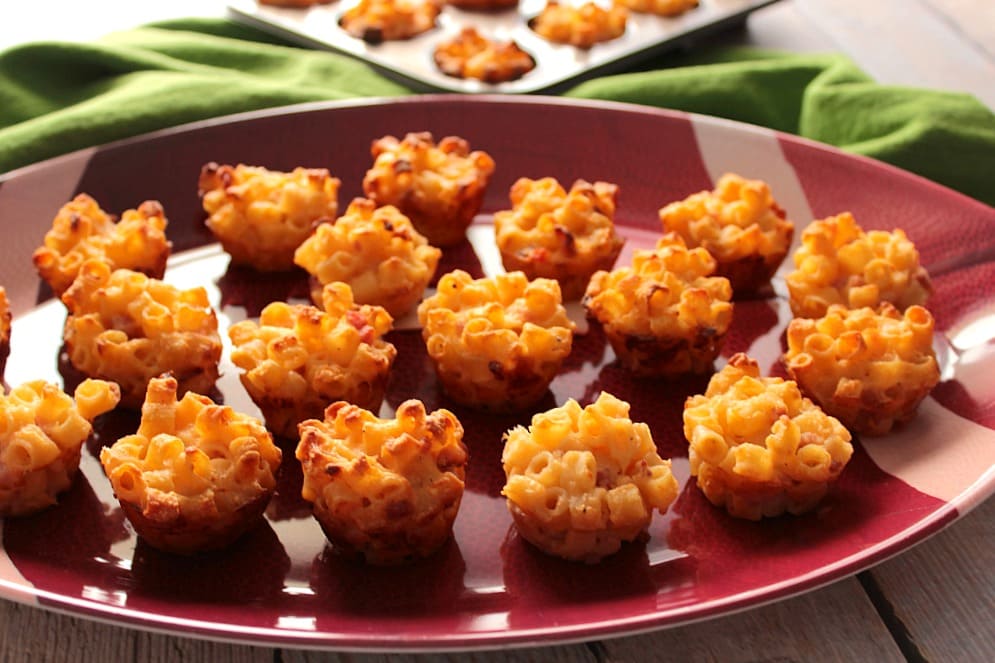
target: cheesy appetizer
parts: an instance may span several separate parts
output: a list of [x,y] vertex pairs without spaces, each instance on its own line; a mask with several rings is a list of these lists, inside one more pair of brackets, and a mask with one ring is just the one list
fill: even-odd
[[360,0],[343,13],[339,21],[340,27],[352,36],[372,44],[377,44],[387,41],[409,39],[433,28],[444,3],[438,0]]
[[649,13],[666,17],[672,17],[677,16],[697,7],[699,4],[699,0],[613,0],[615,3],[625,7],[630,10],[642,13]]
[[[499,42],[483,36],[472,25],[464,28],[454,37],[438,44],[433,53],[433,59],[440,71],[449,76],[464,79],[474,79],[489,83],[498,83],[516,80],[535,68],[535,60],[513,40]],[[451,0],[449,4],[461,6]],[[517,0],[512,0],[512,5],[517,4]]]
[[578,5],[562,4],[556,0],[549,0],[541,12],[528,23],[537,34],[552,42],[571,45],[580,48],[587,49],[598,43],[612,40],[619,37],[625,32],[627,20],[627,10],[619,5],[613,5],[606,9],[591,1]]

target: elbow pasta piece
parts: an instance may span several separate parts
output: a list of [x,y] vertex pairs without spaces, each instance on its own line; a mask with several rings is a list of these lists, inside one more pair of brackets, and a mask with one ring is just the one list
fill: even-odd
[[167,221],[161,204],[156,201],[145,201],[136,209],[126,210],[118,222],[100,208],[97,202],[86,194],[80,194],[60,209],[53,222],[53,226],[45,235],[43,245],[34,251],[33,262],[41,278],[49,284],[56,296],[61,296],[71,285],[85,262],[92,259],[100,259],[109,263],[112,269],[129,269],[162,279],[171,247],[165,236]]
[[445,137],[436,145],[430,132],[409,133],[400,141],[393,136],[385,136],[373,142],[371,148],[374,163],[364,176],[363,185],[365,194],[379,206],[393,205],[409,219],[414,227],[434,246],[453,246],[465,238],[466,230],[480,210],[489,180],[495,169],[494,161],[485,151],[471,151],[466,140],[453,136]]
[[2,379],[10,349],[10,340],[12,316],[5,288],[0,285],[0,379]]
[[661,16],[670,17],[677,16],[686,12],[699,6],[701,0],[614,0],[615,3],[625,7],[630,10],[643,13],[650,13]]
[[56,385],[40,381],[29,382],[0,395],[0,516],[16,516],[32,514],[56,503],[58,494],[69,488],[78,469],[82,447],[92,432],[91,422],[99,415],[113,409],[121,398],[117,384],[100,380],[84,380],[76,389],[72,399]]
[[589,314],[601,323],[620,362],[636,375],[675,375],[710,372],[732,320],[732,290],[727,278],[711,276],[716,262],[704,248],[688,249],[679,235],[667,234],[659,240],[655,250],[635,251],[632,267],[621,267],[611,272],[599,271],[592,277],[583,301]]
[[529,21],[530,28],[544,38],[552,42],[566,44],[585,49],[590,48],[597,43],[611,40],[619,37],[625,32],[627,20],[627,10],[619,4],[604,8],[590,1],[577,6],[569,4],[561,4],[555,0],[549,0],[541,13]]
[[121,388],[123,406],[134,409],[140,408],[149,380],[165,372],[175,374],[182,392],[190,390],[200,393],[211,391],[218,377],[218,365],[222,349],[216,317],[203,288],[181,290],[161,281],[130,270],[112,270],[108,264],[100,261],[89,261],[82,266],[78,278],[61,298],[69,310],[64,332],[66,351],[73,366],[83,374],[116,382]]
[[795,269],[785,277],[792,311],[798,318],[818,318],[824,315],[831,304],[841,304],[849,308],[876,307],[886,300],[900,310],[925,303],[932,291],[931,281],[927,272],[920,264],[918,251],[902,230],[864,232],[849,211],[809,224],[802,235],[802,244],[793,255]]
[[918,405],[939,381],[940,373],[933,346],[934,319],[925,308],[914,304],[903,314],[886,301],[877,311],[868,307],[850,310],[840,305],[831,305],[824,317],[818,319],[796,318],[789,324],[787,332],[788,349],[784,357],[790,374],[806,394],[829,414],[837,418],[853,432],[880,436],[890,431],[894,425],[909,421],[915,416]]
[[660,209],[659,216],[665,232],[677,232],[689,247],[703,247],[713,256],[717,264],[716,275],[728,278],[735,294],[749,294],[755,292],[768,283],[789,251],[794,231],[794,224],[785,218],[785,213],[774,200],[768,185],[761,180],[747,180],[730,172],[720,178],[714,191],[702,191]]
[[323,311],[316,307],[275,302],[263,309],[259,322],[243,321],[231,326],[228,333],[233,343],[232,362],[242,370],[241,382],[264,415],[269,429],[279,436],[296,438],[298,422],[321,416],[328,404],[342,399],[369,410],[378,411],[382,402],[390,369],[397,353],[395,347],[382,339],[392,326],[392,318],[381,306],[355,305],[348,284],[337,282],[325,286],[323,294]]
[[[517,80],[535,68],[535,59],[513,40],[499,42],[483,36],[472,25],[464,28],[454,37],[437,45],[433,53],[433,59],[440,71],[449,76],[464,79],[475,79],[490,83],[497,83]],[[449,4],[461,7],[461,1],[450,0]],[[430,239],[440,245],[444,244],[435,240],[431,232],[426,232]],[[462,0],[462,6],[467,6],[466,0]],[[511,0],[511,5],[517,4],[517,0]],[[491,3],[495,0],[484,0]]]
[[462,404],[486,410],[502,412],[524,409],[540,400],[571,350],[574,326],[561,302],[559,286],[555,281],[547,279],[528,280],[520,271],[475,280],[463,270],[456,270],[443,276],[439,281],[436,294],[420,303],[418,314],[428,353],[434,363],[441,384],[452,399]]
[[441,11],[443,3],[439,0],[360,0],[343,13],[339,22],[340,27],[352,36],[372,44],[378,44],[385,41],[410,39],[435,27],[437,18]]
[[795,382],[778,378],[762,378],[756,361],[738,352],[721,371],[712,376],[705,394],[688,397],[683,415],[684,433],[690,444],[689,457],[692,476],[697,477],[697,485],[712,503],[726,509],[732,516],[753,520],[789,513],[800,514],[811,510],[825,495],[831,482],[836,480],[852,455],[851,435],[841,423],[804,397]]
[[429,555],[439,549],[450,537],[463,494],[468,453],[462,441],[463,429],[456,416],[443,408],[427,414],[423,402],[410,399],[399,406],[394,419],[380,419],[367,410],[341,401],[328,406],[323,420],[307,420],[300,425],[300,440],[296,454],[304,473],[302,497],[313,504],[314,515],[328,538],[340,551],[379,565],[394,564]]
[[228,406],[216,405],[206,396],[188,392],[177,401],[177,380],[168,375],[150,380],[139,427],[135,434],[124,437],[101,451],[100,460],[123,510],[139,535],[156,549],[182,554],[218,549],[228,546],[259,521],[276,487],[275,473],[283,456],[261,422],[253,417],[238,413]]
[[671,462],[659,457],[648,425],[630,421],[628,404],[603,391],[594,403],[584,408],[571,398],[564,406],[534,415],[528,429],[519,425],[506,433],[502,461],[507,480],[502,491],[519,533],[528,541],[548,554],[592,563],[616,552],[624,541],[632,541],[648,528],[654,511],[665,512],[678,494],[678,484],[671,472]]
[[244,165],[230,166],[210,162],[203,167],[199,179],[199,192],[205,212],[209,215],[206,225],[230,255],[234,264],[249,266],[261,271],[280,271],[294,268],[294,252],[320,221],[334,219],[337,212],[337,197],[340,182],[325,169],[310,169],[299,167],[288,173]]
[[314,302],[321,306],[324,285],[336,281],[349,283],[356,303],[382,306],[396,319],[408,312],[421,298],[437,267],[442,252],[432,245],[413,227],[409,219],[393,206],[377,207],[373,200],[358,198],[352,201],[345,213],[333,223],[321,224],[295,252],[295,263],[309,272],[314,278],[311,293]]
[[605,182],[590,183],[577,179],[568,194],[554,178],[548,177],[538,180],[519,178],[511,188],[510,195],[512,209],[498,212],[494,217],[496,240],[506,271],[523,271],[530,278],[552,278],[559,282],[564,300],[577,300],[583,295],[592,274],[599,270],[611,270],[625,242],[615,231],[614,222],[618,186]]

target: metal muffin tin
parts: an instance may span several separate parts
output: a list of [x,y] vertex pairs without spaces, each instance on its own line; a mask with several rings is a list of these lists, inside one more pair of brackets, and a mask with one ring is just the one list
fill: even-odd
[[[593,75],[616,71],[661,51],[685,45],[709,32],[744,19],[748,13],[778,0],[701,0],[699,6],[676,17],[669,18],[629,11],[625,34],[620,37],[585,49],[549,42],[531,30],[527,22],[541,12],[547,0],[520,0],[518,7],[493,11],[464,10],[447,5],[443,8],[435,28],[408,40],[388,41],[374,45],[349,35],[338,25],[341,14],[358,0],[342,0],[305,9],[284,8],[262,5],[253,0],[233,0],[227,5],[231,17],[308,46],[336,50],[371,63],[388,75],[421,89],[471,93],[513,93],[548,92]],[[438,70],[433,59],[435,45],[452,38],[466,26],[474,26],[485,37],[501,41],[514,40],[535,59],[537,67],[518,80],[494,84],[450,77]],[[562,4],[581,3],[585,0],[561,0]]]

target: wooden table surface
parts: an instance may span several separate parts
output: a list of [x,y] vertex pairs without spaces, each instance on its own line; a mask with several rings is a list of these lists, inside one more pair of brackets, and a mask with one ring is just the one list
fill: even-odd
[[[522,660],[589,661],[821,661],[830,660],[995,661],[995,500],[990,499],[975,510],[925,542],[869,570],[800,596],[697,624],[637,635],[570,645],[464,654],[412,655],[408,659],[499,661]],[[745,26],[714,37],[719,41],[796,51],[836,51],[845,53],[880,82],[970,92],[995,109],[995,0],[785,0],[752,14]],[[306,662],[352,660],[374,661],[399,656],[343,654],[227,644],[151,633],[98,623],[0,600],[0,655],[3,661],[215,661]],[[147,21],[190,15],[223,16],[223,3],[200,0],[153,2],[93,0],[83,3],[49,2],[19,3],[17,11],[7,6],[0,13],[0,48],[33,39],[90,39],[110,30],[130,27]]]

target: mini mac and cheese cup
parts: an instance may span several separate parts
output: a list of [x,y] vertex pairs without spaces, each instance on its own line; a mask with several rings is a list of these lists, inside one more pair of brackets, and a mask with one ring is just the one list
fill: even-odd
[[323,310],[310,306],[273,302],[263,309],[259,322],[243,321],[231,326],[228,333],[235,346],[231,356],[233,363],[243,370],[240,380],[265,417],[268,428],[279,436],[297,438],[299,422],[321,416],[330,403],[343,400],[376,412],[382,403],[390,369],[397,353],[395,347],[382,338],[392,327],[392,318],[381,306],[355,305],[349,285],[339,282],[326,285],[323,292]]
[[454,136],[446,136],[436,145],[430,132],[408,133],[400,142],[395,136],[385,136],[372,142],[371,153],[375,161],[364,177],[363,186],[365,194],[380,206],[393,205],[409,218],[414,227],[434,246],[451,246],[465,239],[467,228],[481,208],[489,180],[495,169],[494,161],[485,151],[471,151],[467,140]]
[[809,397],[855,433],[881,435],[914,417],[919,404],[939,381],[940,372],[933,348],[934,319],[926,309],[917,305],[909,307],[903,315],[892,304],[885,303],[876,311],[868,307],[850,310],[840,305],[831,305],[825,316],[818,319],[796,318],[788,326],[785,362],[792,377]]
[[614,0],[615,3],[625,7],[633,11],[643,13],[649,13],[666,17],[675,17],[699,6],[700,0]]
[[344,214],[332,223],[320,224],[315,231],[295,252],[295,262],[313,276],[312,299],[321,306],[323,286],[336,281],[349,283],[356,303],[382,306],[396,319],[408,312],[418,303],[437,267],[442,252],[430,244],[412,225],[409,219],[393,206],[377,207],[373,200],[358,198],[352,201]]
[[328,538],[340,552],[380,565],[393,564],[431,555],[449,539],[463,494],[467,451],[462,441],[463,428],[453,413],[443,409],[428,413],[420,400],[408,400],[399,406],[394,419],[381,419],[369,411],[343,401],[328,406],[323,420],[307,420],[300,425],[300,440],[296,453],[304,471],[303,498],[313,504],[314,515]]
[[553,43],[568,44],[586,50],[598,43],[613,40],[623,35],[626,29],[628,13],[625,7],[615,4],[605,7],[591,1],[580,4],[561,3],[556,0],[547,0],[547,3],[540,13],[529,21],[529,27],[540,36]]
[[659,216],[665,231],[678,233],[689,247],[703,247],[716,259],[716,275],[728,278],[736,295],[751,294],[767,284],[789,251],[794,231],[794,224],[785,218],[785,212],[776,203],[767,184],[759,180],[748,180],[731,173],[721,177],[713,191],[703,191],[659,209]]
[[41,278],[49,284],[56,296],[61,296],[72,284],[84,263],[89,260],[98,259],[108,262],[112,269],[129,269],[162,279],[171,248],[164,232],[168,223],[161,205],[158,201],[145,201],[136,209],[125,210],[119,222],[102,210],[94,199],[86,194],[80,194],[58,211],[51,229],[45,234],[43,245],[33,253],[33,262]]
[[883,302],[889,302],[900,310],[925,303],[932,291],[931,281],[927,272],[921,265],[918,252],[903,230],[864,232],[850,212],[811,223],[802,233],[802,245],[792,254],[796,269],[785,277],[790,297],[790,306],[795,316],[802,318],[820,318],[832,304],[840,304],[852,309],[867,307],[875,308]]
[[836,480],[852,455],[851,435],[838,420],[828,415],[803,395],[794,381],[760,377],[758,363],[739,352],[730,359],[729,364],[711,378],[705,394],[688,397],[683,410],[684,433],[690,444],[689,457],[692,476],[697,477],[697,484],[709,501],[736,517],[753,520],[789,513],[800,514],[811,510],[825,495],[831,482]]
[[220,165],[211,161],[202,168],[199,180],[199,190],[204,210],[209,214],[206,225],[230,255],[234,264],[249,266],[261,271],[278,271],[294,269],[294,251],[308,238],[319,221],[334,218],[338,208],[337,196],[340,182],[325,169],[296,168],[291,172],[272,171],[261,167]]
[[502,491],[519,533],[528,541],[546,553],[570,560],[595,562],[618,551],[624,541],[632,541],[645,532],[655,511],[665,512],[678,495],[678,483],[671,472],[670,460],[660,459],[647,424],[630,421],[628,404],[604,391],[594,403],[583,408],[572,398],[562,406],[533,416],[530,427],[517,427],[506,433],[502,461],[507,480]]
[[530,281],[520,271],[475,280],[463,270],[456,270],[443,276],[439,281],[436,294],[424,300],[417,310],[428,354],[435,366],[438,377],[446,393],[455,401],[468,406],[498,412],[521,410],[534,404],[542,398],[572,347],[574,326],[561,302],[559,284],[546,278]]
[[92,432],[92,422],[97,416],[113,409],[120,399],[120,392],[116,384],[99,380],[84,380],[71,398],[56,385],[39,380],[26,383],[0,395],[0,516],[17,516],[30,514],[56,504],[58,494],[70,487],[79,467],[82,447]]
[[[500,41],[486,37],[471,26],[467,26],[452,38],[438,43],[433,52],[433,60],[440,71],[449,76],[464,79],[475,79],[490,83],[506,82],[518,79],[535,68],[535,59],[514,40]],[[510,5],[516,5],[519,0],[510,0]],[[457,2],[449,0],[449,4],[456,6]],[[489,4],[496,0],[483,0]]]
[[618,186],[605,182],[588,183],[582,180],[576,181],[568,193],[553,177],[537,180],[519,178],[510,190],[511,210],[499,211],[494,217],[496,240],[506,271],[523,271],[529,278],[550,278],[559,281],[564,301],[577,300],[583,295],[591,277],[597,270],[611,270],[625,242],[615,231],[614,219]]
[[635,251],[632,265],[609,272],[600,271],[592,277],[583,301],[588,313],[601,323],[616,355],[626,369],[640,376],[670,376],[705,373],[710,371],[732,321],[732,290],[727,278],[711,276],[716,262],[704,248],[687,249],[679,235],[669,234],[660,239],[655,250]]
[[436,24],[436,20],[442,9],[443,4],[442,0],[360,0],[343,12],[339,20],[340,27],[350,35],[372,44],[379,44],[385,41],[406,40],[432,29]]
[[209,397],[189,392],[177,401],[177,381],[168,375],[150,381],[138,431],[101,450],[100,461],[125,514],[139,535],[152,547],[166,552],[188,554],[227,547],[259,522],[276,486],[275,474],[283,455],[261,422],[226,406],[216,405]]

